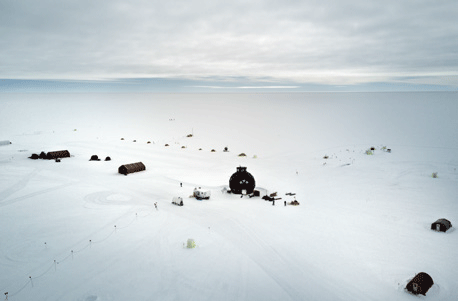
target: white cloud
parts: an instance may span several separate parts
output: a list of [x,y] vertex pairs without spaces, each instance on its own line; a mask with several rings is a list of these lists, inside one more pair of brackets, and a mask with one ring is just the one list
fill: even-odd
[[323,1],[316,3],[312,1],[166,1],[81,1],[77,2],[31,1],[5,1],[0,3],[0,78],[64,78],[175,77],[193,78],[209,76],[231,77],[242,76],[255,79],[266,77],[283,81],[342,84],[389,80],[397,76],[416,76],[429,74],[433,77],[455,75],[458,68],[457,44],[458,36],[458,25],[455,20],[458,9],[454,1]]

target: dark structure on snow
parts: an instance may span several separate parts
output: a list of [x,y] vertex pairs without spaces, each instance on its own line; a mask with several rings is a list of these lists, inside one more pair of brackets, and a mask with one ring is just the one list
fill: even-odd
[[146,170],[146,169],[145,165],[141,162],[139,162],[135,163],[122,165],[118,168],[118,172],[121,174],[127,175],[127,174],[141,171]]
[[230,188],[232,193],[237,194],[249,194],[253,193],[255,186],[255,180],[253,176],[249,173],[247,172],[246,167],[237,167],[237,172],[233,174],[230,178],[229,182],[229,186]]
[[438,220],[431,224],[431,229],[436,231],[445,232],[450,228],[452,227],[452,225],[450,221],[446,219],[438,219]]
[[90,159],[90,161],[100,161],[100,158],[99,160],[98,155],[92,155]]
[[60,151],[55,151],[46,153],[43,151],[39,154],[41,155],[33,154],[29,158],[36,160],[34,159],[41,159],[54,160],[62,158],[70,157],[70,154],[68,150],[62,150]]
[[46,155],[46,159],[52,160],[51,159],[63,158],[70,157],[70,154],[68,150],[60,150],[62,151],[58,151],[48,152]]
[[34,154],[36,153],[33,154],[28,158],[33,159],[35,160],[40,158],[39,157],[38,154]]
[[432,277],[426,273],[422,272],[416,275],[406,286],[406,290],[412,293],[413,294],[417,295],[419,294],[426,295],[427,291],[431,288],[434,283]]

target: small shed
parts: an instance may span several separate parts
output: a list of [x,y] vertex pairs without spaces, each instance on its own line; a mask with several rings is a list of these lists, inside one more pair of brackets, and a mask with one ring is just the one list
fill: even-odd
[[413,294],[417,295],[419,294],[426,295],[427,291],[431,288],[434,283],[432,277],[426,273],[422,272],[416,275],[406,286],[406,290]]
[[431,229],[437,231],[441,232],[445,232],[452,227],[452,225],[450,221],[446,219],[442,218],[443,219],[438,219],[438,220],[431,224]]
[[90,161],[100,161],[100,158],[99,160],[98,155],[92,155],[90,159]]
[[173,197],[172,202],[172,204],[179,206],[183,206],[183,198],[179,197]]
[[199,187],[194,189],[193,196],[198,200],[209,199],[211,195],[211,191],[209,190],[203,190],[203,189]]
[[138,163],[134,163],[122,165],[118,168],[118,172],[121,174],[127,175],[128,174],[146,170],[146,169],[145,165],[141,162],[136,162]]
[[56,151],[48,152],[46,155],[46,159],[52,160],[51,159],[63,158],[70,157],[70,154],[68,150],[59,150],[61,151]]

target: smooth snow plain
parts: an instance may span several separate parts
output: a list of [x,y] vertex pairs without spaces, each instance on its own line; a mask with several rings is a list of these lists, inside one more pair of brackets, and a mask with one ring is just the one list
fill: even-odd
[[[178,94],[57,94],[0,94],[0,140],[9,140],[13,144],[0,146],[0,298],[11,300],[70,300],[87,301],[122,300],[458,300],[458,235],[455,226],[458,222],[458,93],[328,93]],[[238,166],[245,166],[256,180],[256,186],[283,198],[275,203],[221,192]],[[425,296],[414,296],[404,291],[406,283],[419,272],[427,272],[435,282]],[[72,156],[57,163],[51,160],[30,160],[31,153],[68,149]],[[125,176],[117,173],[119,165],[140,161],[146,165],[145,171]],[[454,226],[446,234],[430,230],[430,225],[439,218],[448,218]],[[210,200],[198,201],[189,197],[196,186],[209,189],[212,194]],[[294,200],[287,192],[294,192],[301,206],[284,206],[282,202]],[[184,207],[171,205],[172,197],[184,197]],[[190,237],[198,246],[190,250],[183,246]],[[370,147],[376,147],[373,156],[365,153]],[[101,161],[88,161],[92,155],[98,155]],[[381,150],[385,145],[392,153]],[[237,157],[243,151],[248,157]],[[102,161],[109,155],[112,161]]]

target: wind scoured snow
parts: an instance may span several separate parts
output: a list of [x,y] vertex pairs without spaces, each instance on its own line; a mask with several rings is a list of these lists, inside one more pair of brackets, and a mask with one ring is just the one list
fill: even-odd
[[[439,218],[448,218],[454,225],[458,223],[458,140],[457,93],[299,93],[286,94],[3,94],[0,104],[0,139],[13,142],[0,148],[0,293],[8,293],[8,300],[333,300],[456,300],[458,296],[457,232],[454,227],[446,233],[431,232],[430,224]],[[238,166],[245,166],[256,180],[256,185],[283,198],[275,202],[221,193]],[[425,296],[416,297],[403,291],[407,282],[419,272],[427,272],[435,283]],[[72,156],[59,162],[27,159],[31,153],[68,149]],[[126,176],[118,174],[118,166],[142,161],[147,170]],[[189,197],[196,186],[212,191],[210,200],[198,201]],[[284,206],[282,202],[295,200],[288,192],[296,193],[300,206]],[[184,199],[183,208],[170,203],[177,195]],[[185,244],[188,238],[194,239],[198,247],[187,250]],[[374,155],[365,155],[369,147],[375,147]],[[96,153],[102,160],[88,161]],[[381,150],[383,146],[393,149],[391,153]],[[243,151],[248,157],[237,157]],[[109,155],[112,161],[102,161]]]

